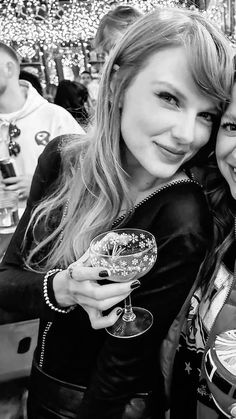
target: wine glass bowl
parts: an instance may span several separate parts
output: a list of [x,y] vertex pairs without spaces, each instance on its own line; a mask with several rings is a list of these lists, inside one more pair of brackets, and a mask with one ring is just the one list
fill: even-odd
[[[110,272],[109,281],[116,282],[126,282],[134,279],[138,279],[146,274],[150,271],[157,259],[157,247],[155,238],[150,232],[139,229],[125,228],[105,232],[100,234],[91,241],[90,248],[90,259],[92,266],[104,268]],[[130,337],[139,335],[148,329],[151,325],[153,320],[150,312],[142,308],[136,307],[132,309],[130,297],[125,301],[125,306],[124,313],[114,326],[106,330],[114,336],[121,337]],[[141,320],[146,315],[146,327]],[[133,323],[128,325],[129,321]]]
[[156,260],[157,249],[154,236],[150,233],[142,230],[121,229],[108,232],[102,233],[93,239],[90,246],[90,260],[93,266],[98,267],[102,267],[110,271],[109,281],[119,282],[129,281],[135,277],[137,279],[147,273],[152,267]]

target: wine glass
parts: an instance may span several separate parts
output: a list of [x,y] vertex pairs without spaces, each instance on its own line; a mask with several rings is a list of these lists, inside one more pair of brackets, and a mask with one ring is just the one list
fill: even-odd
[[[133,279],[137,279],[148,273],[155,263],[157,256],[157,246],[155,238],[150,232],[144,230],[132,228],[124,228],[109,231],[100,234],[91,241],[90,248],[90,259],[92,266],[105,268],[110,270],[109,281],[118,282],[129,281]],[[123,313],[113,326],[106,328],[107,332],[113,336],[121,338],[128,338],[137,336],[142,334],[152,326],[153,322],[153,317],[150,311],[140,307],[132,307],[130,294],[125,300]]]

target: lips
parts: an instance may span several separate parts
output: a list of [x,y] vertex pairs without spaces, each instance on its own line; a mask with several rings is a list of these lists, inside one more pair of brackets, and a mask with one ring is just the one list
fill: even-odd
[[182,150],[179,150],[168,147],[158,144],[157,144],[159,147],[171,153],[172,154],[176,155],[180,155],[182,156],[186,154],[186,152]]
[[155,143],[154,141],[155,146],[157,146],[162,155],[163,155],[169,160],[177,162],[182,160],[187,153],[185,150],[180,150],[169,147],[164,146],[158,143]]

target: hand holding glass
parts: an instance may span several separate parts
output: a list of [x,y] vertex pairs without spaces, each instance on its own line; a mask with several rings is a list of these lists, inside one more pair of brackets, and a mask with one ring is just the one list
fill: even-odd
[[[119,282],[128,281],[140,278],[150,271],[156,261],[157,255],[157,247],[155,238],[150,232],[143,230],[129,228],[113,230],[108,232],[102,233],[93,239],[90,245],[90,260],[92,265],[96,267],[101,267],[109,270],[111,274],[109,277],[109,281]],[[148,310],[138,307],[132,307],[131,302],[130,295],[125,301],[125,305],[123,313],[114,325],[106,329],[112,336],[126,338],[137,336],[143,333],[149,329],[153,322],[153,316]]]

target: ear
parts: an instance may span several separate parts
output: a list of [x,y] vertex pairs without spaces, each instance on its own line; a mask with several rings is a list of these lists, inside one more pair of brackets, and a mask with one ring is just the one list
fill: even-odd
[[9,61],[6,63],[7,73],[8,78],[12,78],[16,73],[17,69],[16,68],[16,64],[14,62],[10,61]]

